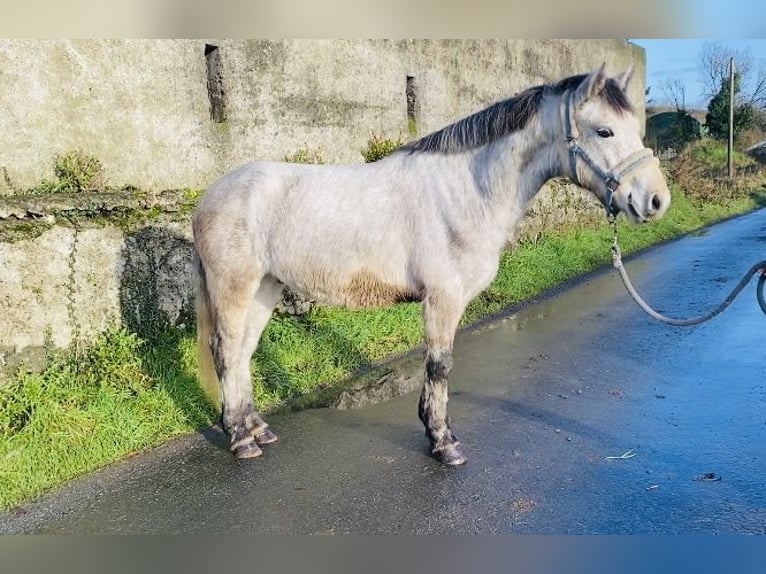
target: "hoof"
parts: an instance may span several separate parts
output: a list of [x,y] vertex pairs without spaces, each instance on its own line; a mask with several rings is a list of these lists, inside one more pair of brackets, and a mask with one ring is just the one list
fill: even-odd
[[459,442],[454,442],[432,451],[435,458],[445,465],[452,466],[456,466],[464,464],[467,462],[467,458]]
[[252,437],[248,437],[248,440],[241,440],[231,446],[231,450],[237,459],[255,458],[260,456],[264,453]]
[[278,439],[277,435],[272,432],[267,426],[258,433],[259,434],[254,434],[254,439],[258,445],[264,445],[276,442]]

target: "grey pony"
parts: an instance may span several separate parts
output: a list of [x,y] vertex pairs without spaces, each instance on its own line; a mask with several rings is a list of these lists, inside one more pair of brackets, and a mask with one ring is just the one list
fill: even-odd
[[613,216],[622,211],[635,223],[660,218],[670,204],[670,195],[656,158],[642,145],[640,123],[625,92],[633,69],[609,78],[602,66],[596,71],[528,89],[409,144],[376,163],[349,165],[309,165],[268,162],[250,162],[214,181],[201,199],[192,220],[197,263],[197,324],[201,379],[211,397],[221,403],[223,425],[231,440],[230,449],[239,458],[260,456],[262,446],[278,439],[254,408],[249,360],[285,286],[321,304],[368,308],[405,301],[421,301],[425,339],[425,378],[418,409],[434,457],[448,465],[463,464],[468,458],[451,427],[447,413],[448,385],[454,336],[467,303],[489,285],[497,273],[501,251],[541,186],[552,177],[568,177],[593,193]]

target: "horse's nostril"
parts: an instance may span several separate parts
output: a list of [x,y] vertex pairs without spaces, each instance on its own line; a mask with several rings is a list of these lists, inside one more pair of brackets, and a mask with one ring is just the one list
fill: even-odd
[[662,202],[660,197],[656,194],[654,194],[651,199],[651,206],[653,211],[655,212],[659,211],[662,206]]

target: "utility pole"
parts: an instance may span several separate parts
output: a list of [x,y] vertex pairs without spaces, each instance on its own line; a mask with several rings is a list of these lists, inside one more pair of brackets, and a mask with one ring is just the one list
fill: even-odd
[[729,110],[728,133],[727,159],[728,177],[731,178],[734,176],[733,163],[733,150],[734,102],[734,60],[732,56],[730,59],[729,72]]

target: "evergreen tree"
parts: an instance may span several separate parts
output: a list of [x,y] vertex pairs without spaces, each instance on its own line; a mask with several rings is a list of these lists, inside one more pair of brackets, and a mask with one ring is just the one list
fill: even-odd
[[[717,139],[728,139],[729,105],[730,92],[728,80],[723,80],[718,92],[710,101],[706,118],[706,123],[710,136]],[[734,140],[738,140],[743,132],[755,126],[756,122],[756,115],[754,107],[750,103],[736,104],[736,97],[739,92],[739,75],[734,73],[734,95],[735,99],[734,116]]]

